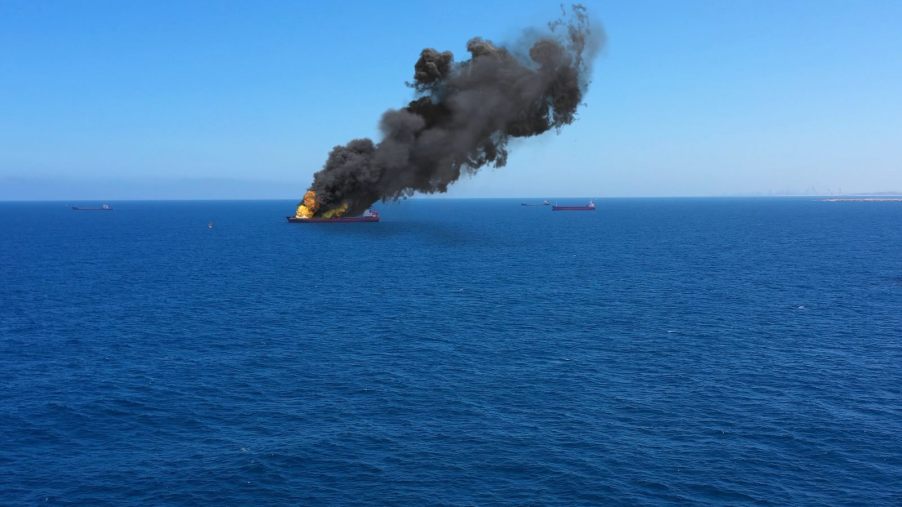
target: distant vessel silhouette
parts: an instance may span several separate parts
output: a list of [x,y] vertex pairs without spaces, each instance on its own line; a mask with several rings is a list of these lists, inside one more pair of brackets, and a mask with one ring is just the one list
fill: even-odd
[[579,206],[562,206],[556,205],[552,206],[552,211],[593,211],[597,208],[593,200],[590,200],[587,205]]
[[85,207],[71,206],[72,210],[79,211],[112,211],[112,206],[108,204],[104,203],[99,207]]

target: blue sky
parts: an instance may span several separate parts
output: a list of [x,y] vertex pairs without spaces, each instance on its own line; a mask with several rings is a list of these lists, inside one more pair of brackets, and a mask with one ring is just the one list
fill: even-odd
[[[28,1],[1,0],[0,5],[0,199],[251,198],[292,198],[301,195],[332,146],[362,136],[376,137],[378,118],[385,109],[403,106],[412,96],[404,84],[422,47],[447,49],[464,59],[466,40],[477,35],[499,42],[515,39],[521,28],[542,25],[559,13],[558,2],[531,1],[378,2]],[[738,1],[584,2],[608,32],[608,45],[595,65],[592,84],[577,122],[559,133],[515,143],[506,168],[488,168],[454,186],[450,196],[585,196],[754,195],[902,190],[902,1]]]

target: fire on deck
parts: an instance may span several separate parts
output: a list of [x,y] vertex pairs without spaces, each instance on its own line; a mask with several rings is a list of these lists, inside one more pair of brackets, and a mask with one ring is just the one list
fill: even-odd
[[289,222],[294,223],[343,223],[366,222],[379,222],[379,213],[372,209],[366,211],[362,216],[356,217],[348,217],[342,216],[347,212],[348,204],[344,203],[338,207],[324,212],[317,216],[319,204],[316,200],[316,193],[312,190],[308,190],[305,194],[303,200],[297,207],[295,216],[286,217]]

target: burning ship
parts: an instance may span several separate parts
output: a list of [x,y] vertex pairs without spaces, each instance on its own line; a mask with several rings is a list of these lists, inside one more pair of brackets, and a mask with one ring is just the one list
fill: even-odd
[[596,208],[594,201],[590,200],[587,205],[579,206],[560,206],[556,204],[552,206],[552,211],[594,211]]
[[[289,221],[295,223],[332,222],[376,222],[379,216],[367,209],[379,201],[387,202],[422,194],[444,193],[462,175],[475,173],[484,166],[503,167],[507,164],[511,141],[557,131],[574,121],[590,81],[592,61],[604,43],[604,35],[590,19],[584,6],[577,4],[568,12],[562,8],[562,17],[547,24],[547,30],[528,29],[520,42],[532,42],[528,49],[519,43],[512,49],[479,37],[472,37],[465,46],[471,58],[455,61],[453,53],[432,48],[423,49],[413,66],[413,80],[406,84],[414,90],[414,98],[403,107],[388,109],[379,120],[380,139],[358,138],[333,147],[321,169],[313,174],[313,181]],[[562,210],[576,207],[557,207]]]
[[302,200],[297,207],[295,215],[286,217],[289,223],[345,223],[368,222],[379,222],[380,218],[378,212],[373,209],[369,209],[360,216],[344,216],[348,209],[348,205],[346,203],[336,208],[325,211],[319,210],[319,204],[316,199],[316,194],[313,190],[309,190],[305,194]]

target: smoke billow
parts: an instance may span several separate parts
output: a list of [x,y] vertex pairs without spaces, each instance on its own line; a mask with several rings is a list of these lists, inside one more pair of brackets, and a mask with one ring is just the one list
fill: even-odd
[[472,58],[456,63],[451,52],[424,49],[414,67],[414,82],[409,84],[418,96],[404,108],[385,112],[379,122],[383,140],[377,144],[369,139],[355,139],[345,145],[333,147],[323,168],[315,174],[312,186],[316,203],[309,211],[317,216],[340,214],[359,215],[376,201],[403,198],[418,192],[428,193],[443,192],[465,172],[474,172],[486,164],[501,167],[507,163],[509,138],[534,136],[572,123],[587,86],[591,61],[603,41],[603,35],[597,27],[592,31],[585,7],[575,4],[562,19],[552,22],[546,35],[534,36],[526,56],[479,38],[470,39],[466,47]]

